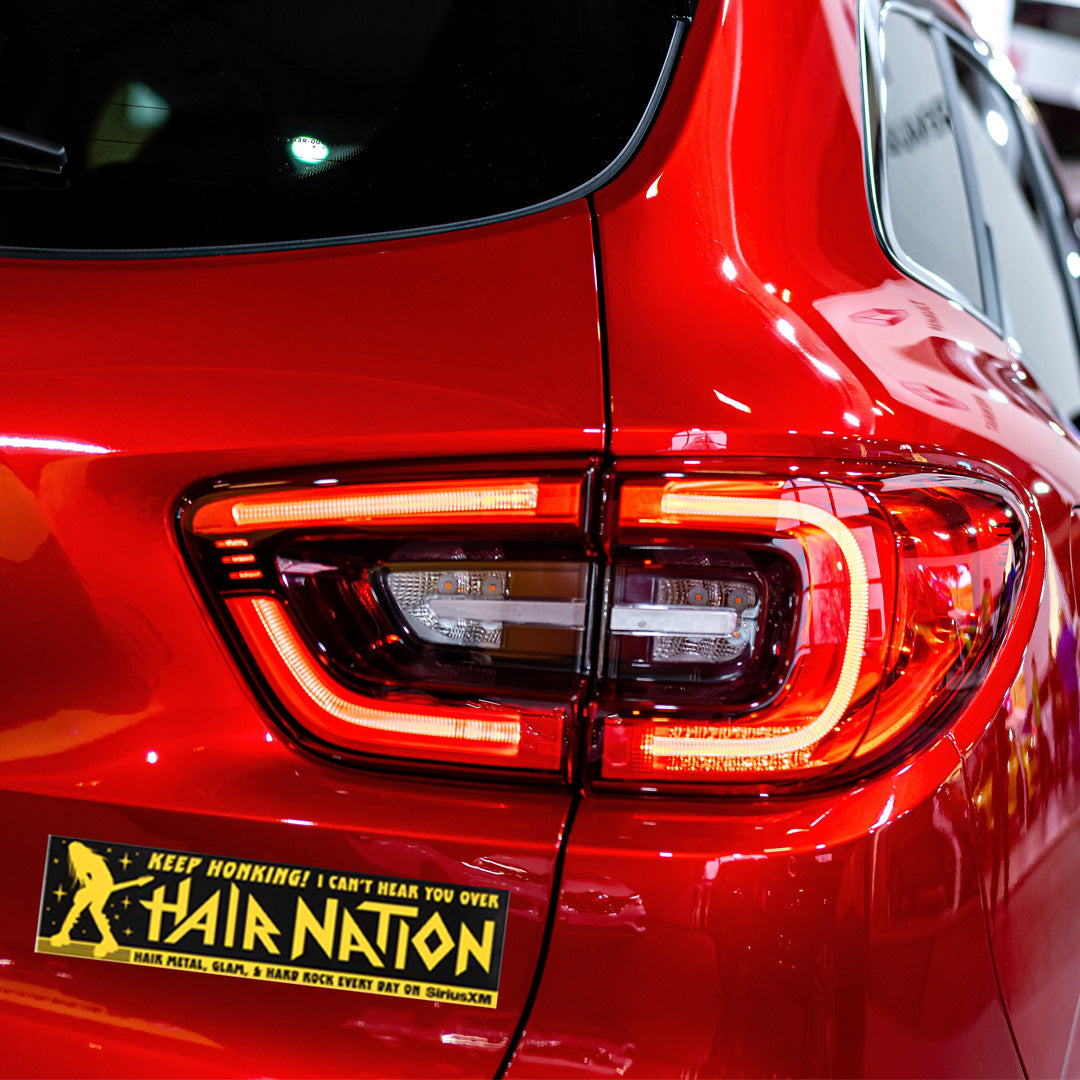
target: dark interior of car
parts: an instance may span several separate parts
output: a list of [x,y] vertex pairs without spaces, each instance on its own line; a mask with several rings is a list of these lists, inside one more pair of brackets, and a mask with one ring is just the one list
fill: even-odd
[[[0,13],[0,123],[13,138],[0,139],[0,245],[70,249],[123,249],[281,242],[392,231],[465,220],[520,209],[565,193],[601,172],[632,137],[660,73],[674,27],[670,4],[649,0],[521,0],[512,4],[423,0],[305,4],[283,2],[164,0],[88,5],[66,0],[19,0]],[[65,149],[67,162],[59,172],[19,148],[19,135],[48,140]]]

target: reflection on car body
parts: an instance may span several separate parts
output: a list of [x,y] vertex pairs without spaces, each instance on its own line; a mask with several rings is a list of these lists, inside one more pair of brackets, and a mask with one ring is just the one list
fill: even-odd
[[0,14],[0,193],[3,418],[0,433],[0,592],[10,631],[0,652],[0,800],[7,822],[0,931],[0,1070],[4,1075],[379,1076],[1077,1075],[1080,920],[1063,900],[1080,890],[1080,687],[1077,675],[1080,544],[1080,250],[1036,116],[1005,58],[974,34],[953,0],[752,0],[489,5],[420,0],[401,5],[118,5],[100,12],[44,0]]

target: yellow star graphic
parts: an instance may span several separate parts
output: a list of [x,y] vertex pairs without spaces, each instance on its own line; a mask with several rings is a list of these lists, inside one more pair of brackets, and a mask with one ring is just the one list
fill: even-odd
[[119,861],[125,872],[132,861],[125,852],[123,856]]
[[122,902],[122,906],[125,908],[129,907],[131,902],[129,897],[125,896]]
[[62,901],[63,897],[67,894],[62,885],[58,885],[56,889],[53,893],[56,897],[58,901]]

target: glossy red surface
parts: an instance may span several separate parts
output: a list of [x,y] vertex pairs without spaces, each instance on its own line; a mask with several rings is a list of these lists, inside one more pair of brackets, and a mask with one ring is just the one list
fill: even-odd
[[[1,653],[0,798],[5,830],[0,927],[0,1071],[7,1075],[423,1075],[495,1073],[519,1017],[539,955],[557,845],[570,801],[569,792],[399,779],[320,764],[280,743],[220,643],[177,551],[171,515],[181,491],[220,470],[380,458],[593,451],[600,447],[603,408],[589,217],[580,205],[520,222],[446,237],[337,251],[155,263],[44,263],[10,260],[0,264],[5,330],[0,348],[0,394],[5,402],[0,440],[0,581],[6,629]],[[34,955],[32,930],[48,834],[164,846],[465,884],[498,882],[513,893],[498,1010],[272,985]]]
[[[874,783],[794,804],[626,804],[586,798],[574,823],[556,928],[540,993],[509,1075],[1005,1075],[1079,1075],[1075,1029],[1080,990],[1080,922],[1075,911],[1078,783],[1077,592],[1070,573],[1069,510],[1080,498],[1080,446],[1056,422],[1008,346],[981,322],[898,273],[874,239],[863,181],[856,5],[842,0],[783,4],[735,0],[699,11],[667,101],[647,144],[629,168],[596,197],[610,349],[614,452],[618,457],[664,455],[672,465],[746,455],[784,463],[810,456],[921,463],[994,475],[1039,494],[1035,528],[1047,533],[1045,582],[1030,638],[1014,634],[993,677],[944,738]],[[576,916],[584,878],[613,883],[591,900],[603,913],[603,929]]]
[[743,799],[719,808],[700,801],[601,798],[585,802],[574,823],[557,922],[540,995],[508,1075],[745,1076],[1021,1076],[1001,1005],[985,930],[968,806],[956,750],[944,740],[901,774],[809,799]]
[[[603,453],[605,401],[589,208],[583,201],[513,222],[440,236],[318,251],[148,262],[0,262],[0,585],[6,630],[0,657],[0,810],[6,823],[0,913],[0,1070],[3,1075],[495,1075],[510,1050],[509,1075],[1079,1075],[1080,693],[1078,689],[1080,444],[1058,421],[1009,347],[981,322],[897,271],[874,236],[864,187],[856,0],[702,0],[665,103],[635,161],[595,198],[612,405],[611,456],[674,472],[751,456],[784,470],[806,460],[899,464],[988,477],[1010,489],[1030,513],[1034,580],[989,677],[945,730],[858,780],[766,797],[618,793],[400,777],[318,761],[279,741],[221,643],[178,553],[171,519],[179,494],[206,477],[300,465]],[[33,946],[46,837],[52,833],[506,888],[512,895],[498,1010],[370,997],[34,954]]]

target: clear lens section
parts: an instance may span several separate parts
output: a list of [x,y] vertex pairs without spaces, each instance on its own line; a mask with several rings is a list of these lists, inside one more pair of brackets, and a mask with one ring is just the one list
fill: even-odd
[[527,648],[530,639],[534,647],[554,630],[556,639],[580,635],[585,625],[585,589],[588,575],[584,565],[532,563],[511,567],[495,565],[476,568],[464,566],[433,566],[411,569],[389,568],[382,578],[407,627],[425,642],[492,650]]
[[761,607],[759,589],[751,582],[723,578],[683,577],[653,573],[643,568],[619,569],[616,590],[619,597],[611,608],[609,629],[612,635],[648,639],[638,644],[643,663],[688,663],[725,664],[753,648]]
[[545,554],[565,553],[564,561],[529,558],[536,549],[530,544],[415,540],[359,543],[301,540],[286,544],[277,560],[278,577],[300,632],[324,662],[345,682],[360,680],[370,689],[400,686],[452,692],[470,687],[484,694],[569,693],[579,680],[584,654],[585,598],[590,571],[579,549],[555,544],[545,546]]
[[388,572],[386,582],[390,593],[412,630],[424,641],[491,649],[501,648],[503,625],[496,612],[479,608],[489,608],[506,597],[507,572],[503,571],[478,572],[465,569],[449,571],[425,570]]

